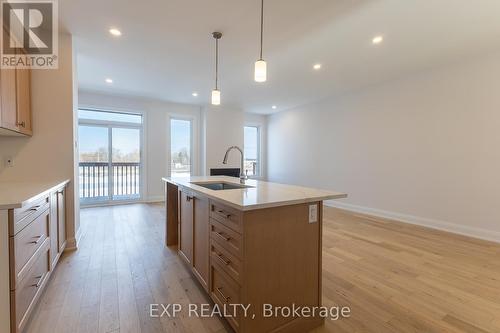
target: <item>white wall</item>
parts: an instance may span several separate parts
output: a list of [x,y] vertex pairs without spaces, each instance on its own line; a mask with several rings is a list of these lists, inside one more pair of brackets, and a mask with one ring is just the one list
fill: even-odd
[[[74,193],[73,147],[73,105],[74,101],[73,88],[75,79],[73,69],[73,47],[71,35],[61,34],[59,38],[59,70],[32,70],[31,95],[33,123],[33,137],[0,137],[0,158],[2,162],[6,156],[11,156],[14,161],[14,168],[5,168],[4,163],[0,163],[0,181],[57,181],[67,179],[72,180],[67,193]],[[68,208],[67,231],[70,247],[75,241],[75,233],[79,228],[79,218],[76,213],[74,196],[68,195],[67,200]]]
[[346,208],[479,237],[500,241],[500,92],[500,54],[493,54],[425,72],[406,79],[377,86],[346,96],[330,99],[270,116],[268,126],[268,177],[273,181],[300,184],[346,192],[350,196],[340,206]]
[[261,130],[261,147],[262,173],[260,179],[266,179],[267,139],[267,116],[249,113],[246,113],[239,109],[221,105],[222,106],[210,106],[203,108],[202,117],[203,118],[202,135],[204,139],[202,151],[202,157],[204,161],[203,170],[205,175],[209,175],[211,168],[240,168],[240,155],[236,150],[230,153],[227,166],[222,163],[223,158],[228,147],[236,145],[244,149],[244,137],[243,126],[248,125],[259,126]]
[[203,144],[204,152],[203,151],[204,161],[204,167],[205,175],[210,175],[210,168],[240,168],[240,154],[234,150],[230,154],[227,165],[222,164],[225,153],[228,147],[235,145],[243,148],[244,136],[243,137],[244,117],[244,112],[240,110],[222,106],[214,107],[210,106],[203,109],[203,133],[205,140]]
[[97,93],[85,91],[80,91],[79,96],[79,106],[84,107],[108,110],[138,112],[144,114],[144,151],[146,174],[146,178],[143,198],[147,201],[155,201],[163,199],[163,184],[160,178],[170,175],[170,117],[179,117],[188,118],[193,120],[193,139],[194,143],[193,160],[194,165],[193,174],[199,174],[201,169],[201,158],[200,154],[201,138],[199,134],[201,124],[200,111],[200,107],[191,105],[172,103],[137,97],[130,97]]

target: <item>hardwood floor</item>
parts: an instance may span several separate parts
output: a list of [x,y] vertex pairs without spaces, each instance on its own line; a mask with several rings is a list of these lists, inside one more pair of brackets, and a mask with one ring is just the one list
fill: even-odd
[[219,318],[202,319],[184,316],[174,319],[149,317],[149,307],[151,303],[178,303],[186,305],[190,303],[209,303],[208,299],[183,265],[174,250],[164,247],[164,209],[162,205],[146,205],[138,204],[81,209],[81,223],[83,230],[79,251],[67,253],[62,257],[36,310],[27,331],[35,333],[104,332],[136,333],[141,332],[227,332]]
[[326,319],[325,326],[317,332],[464,332],[500,332],[500,245],[493,243],[401,223],[359,215],[329,208],[325,209],[325,225],[323,233],[323,305],[350,305],[352,312],[352,318],[333,322]]
[[[323,305],[350,306],[351,317],[334,321],[327,319],[324,326],[314,332],[389,332],[500,332],[500,245],[404,224],[364,217],[325,207],[325,224],[323,234]],[[39,333],[98,332],[229,332],[228,326],[221,319],[188,317],[186,313],[174,319],[149,317],[149,304],[154,303],[208,303],[208,298],[178,258],[174,250],[164,247],[164,206],[137,204],[120,206],[82,209],[81,222],[84,233],[79,250],[65,254],[57,267],[26,331]]]

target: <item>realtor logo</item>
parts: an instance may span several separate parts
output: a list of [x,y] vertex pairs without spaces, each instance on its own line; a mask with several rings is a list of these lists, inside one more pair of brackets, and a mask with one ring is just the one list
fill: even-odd
[[1,0],[1,12],[3,30],[1,36],[1,68],[24,68],[47,69],[58,69],[58,28],[57,5],[56,0]]

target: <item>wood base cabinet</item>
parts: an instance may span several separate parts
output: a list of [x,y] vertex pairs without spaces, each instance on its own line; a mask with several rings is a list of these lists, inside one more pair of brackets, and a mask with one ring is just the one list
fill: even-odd
[[[252,333],[269,332],[305,332],[321,325],[325,320],[317,316],[299,317],[277,315],[269,317],[264,316],[264,306],[296,306],[313,308],[321,306],[321,254],[322,202],[315,202],[244,211],[240,211],[223,203],[179,186],[178,204],[179,246],[179,254],[191,267],[192,271],[218,307],[232,309],[234,304],[250,305],[248,316],[237,306],[235,311],[225,318],[236,332]],[[310,210],[317,212],[317,218],[311,222]]]
[[23,331],[40,296],[65,247],[66,242],[65,225],[65,186],[64,186],[22,208],[8,210],[9,226],[10,300],[11,333],[17,333]]
[[196,195],[191,192],[182,189],[179,193],[179,254],[191,268],[194,274],[203,287],[208,291],[209,277],[209,258],[208,254],[209,248],[209,204],[208,199]]

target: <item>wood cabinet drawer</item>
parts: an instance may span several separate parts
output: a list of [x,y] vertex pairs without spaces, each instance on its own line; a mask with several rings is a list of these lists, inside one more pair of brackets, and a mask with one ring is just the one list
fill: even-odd
[[242,214],[237,210],[227,206],[221,204],[217,202],[211,201],[210,210],[210,217],[218,221],[224,225],[239,233],[243,232],[242,231]]
[[11,324],[19,333],[23,329],[36,302],[39,297],[48,278],[50,265],[49,250],[50,245],[48,238],[43,244],[42,250],[38,254],[35,262],[31,267],[24,278],[21,282],[16,290],[11,291],[11,308],[13,311],[11,318]]
[[33,256],[49,236],[50,225],[49,213],[49,209],[46,209],[43,213],[39,215],[28,225],[17,234],[10,238],[10,245],[13,256],[11,258],[11,275],[13,279],[10,283],[13,290],[20,280],[23,279],[29,269],[30,263],[34,260]]
[[49,206],[49,195],[33,202],[31,205],[22,208],[14,209],[11,213],[13,216],[8,220],[12,222],[9,224],[9,232],[10,236],[14,236],[27,226],[29,224],[39,215],[46,210]]
[[[211,265],[211,273],[210,296],[218,305],[222,307],[226,304],[240,304],[240,288],[234,281],[215,265]],[[239,318],[239,313],[240,307],[234,307],[238,310],[236,314],[230,314],[230,316],[226,316],[226,318],[232,327],[237,331],[238,331],[240,321]],[[228,307],[228,309],[232,309],[232,307]]]
[[211,262],[218,264],[223,271],[233,278],[236,282],[241,284],[242,264],[240,260],[226,250],[215,241],[212,240],[210,248]]
[[211,239],[215,240],[225,249],[234,255],[238,258],[241,259],[243,255],[243,251],[242,236],[238,233],[227,227],[221,223],[214,219],[210,219],[210,235]]

